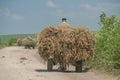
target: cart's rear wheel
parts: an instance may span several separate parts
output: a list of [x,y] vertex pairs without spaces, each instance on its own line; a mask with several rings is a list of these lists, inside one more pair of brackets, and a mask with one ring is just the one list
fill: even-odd
[[82,61],[79,61],[75,63],[78,65],[75,66],[76,72],[82,72]]
[[50,59],[48,59],[47,65],[47,69],[48,71],[52,71],[53,67],[53,61],[50,57]]

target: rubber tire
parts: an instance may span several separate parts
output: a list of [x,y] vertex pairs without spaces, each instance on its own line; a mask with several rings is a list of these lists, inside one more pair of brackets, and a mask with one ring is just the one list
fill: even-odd
[[52,59],[48,59],[47,65],[47,69],[48,71],[52,71],[53,67],[53,60]]
[[82,61],[80,61],[76,62],[77,65],[75,67],[76,72],[82,72]]

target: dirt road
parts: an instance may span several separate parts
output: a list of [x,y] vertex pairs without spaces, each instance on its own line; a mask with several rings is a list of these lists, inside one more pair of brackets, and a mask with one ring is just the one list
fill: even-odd
[[[116,80],[109,76],[102,74],[97,73],[93,71],[83,72],[83,73],[67,72],[56,72],[58,71],[48,72],[46,69],[46,64],[41,63],[39,57],[39,55],[37,53],[37,49],[25,49],[22,47],[7,47],[5,48],[0,50],[0,80]],[[56,68],[55,66],[54,68]]]

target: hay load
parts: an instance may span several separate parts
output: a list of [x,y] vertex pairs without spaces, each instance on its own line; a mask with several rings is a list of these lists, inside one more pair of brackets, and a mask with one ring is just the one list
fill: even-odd
[[26,37],[28,38],[24,38],[22,41],[22,45],[25,46],[25,49],[29,48],[33,48],[34,49],[36,45],[36,41],[30,37]]
[[94,50],[95,41],[94,37],[90,31],[86,28],[83,27],[71,28],[67,22],[65,21],[57,27],[50,26],[41,31],[38,35],[38,51],[41,58],[45,61],[46,61],[50,58],[52,58],[55,63],[57,63],[62,64],[60,63],[68,64],[77,65],[76,62],[81,61],[85,61],[90,59],[91,58],[92,58]]
[[18,39],[17,41],[17,45],[20,46],[22,46],[22,39]]

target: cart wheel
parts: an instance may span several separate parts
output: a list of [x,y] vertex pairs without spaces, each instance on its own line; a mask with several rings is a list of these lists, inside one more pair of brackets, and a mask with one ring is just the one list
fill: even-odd
[[82,61],[79,61],[75,63],[78,65],[75,66],[76,72],[82,72]]
[[53,62],[51,58],[49,59],[48,60],[47,65],[47,69],[48,71],[52,71],[53,66]]

